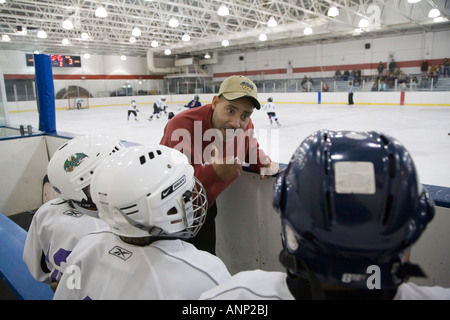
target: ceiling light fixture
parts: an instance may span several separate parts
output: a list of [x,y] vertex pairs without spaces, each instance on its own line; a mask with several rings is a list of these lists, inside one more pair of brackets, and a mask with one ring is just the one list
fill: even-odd
[[229,8],[228,10],[227,6],[223,5],[218,9],[218,15],[222,16],[226,16],[229,15]]
[[369,21],[366,19],[364,18],[360,20],[358,26],[361,28],[367,28],[369,25]]
[[101,5],[99,5],[95,11],[95,16],[102,18],[108,17],[107,16],[108,14],[105,8]]
[[169,49],[167,49],[164,51],[165,55],[170,55],[171,54],[171,50]]
[[267,35],[263,33],[264,34],[260,34],[259,36],[259,40],[262,41],[266,41],[267,39]]
[[211,56],[210,57],[209,53],[206,53],[204,56],[205,59],[209,59]]
[[142,32],[141,31],[138,27],[135,27],[134,29],[133,27],[132,34],[135,38],[136,37],[141,36]]
[[268,21],[267,23],[268,27],[276,27],[278,23],[277,22],[273,16],[271,16]]
[[82,56],[86,59],[90,59],[90,54],[88,53],[86,53]]
[[435,8],[433,8],[429,11],[428,16],[430,18],[435,18],[439,16],[440,16],[440,12],[439,9]]
[[229,46],[229,41],[225,39],[225,40],[222,41],[222,46],[226,47]]
[[314,32],[313,31],[311,27],[306,27],[304,30],[304,34],[306,35],[310,35]]
[[37,37],[41,39],[43,39],[47,38],[47,35],[45,31],[41,30],[40,29],[37,33]]
[[125,55],[121,55],[120,59],[123,61],[127,60],[127,57]]
[[151,46],[154,48],[158,47],[159,44],[158,43],[156,40],[154,40],[151,42]]
[[2,41],[9,42],[7,41],[11,41],[11,39],[9,35],[2,35]]
[[130,37],[129,40],[130,43],[135,43],[136,42],[136,38],[134,37]]
[[63,29],[70,30],[71,30],[75,27],[74,26],[71,20],[69,19],[67,19],[63,21],[62,25]]
[[70,45],[70,41],[66,38],[65,37],[62,41],[62,44],[65,45]]
[[191,38],[190,38],[189,34],[185,33],[187,34],[185,34],[182,36],[182,40],[186,42],[190,41]]
[[179,26],[179,23],[177,19],[173,18],[172,17],[169,21],[169,26],[175,28]]
[[88,33],[87,32],[83,32],[81,35],[81,39],[84,40],[88,40],[90,38]]
[[420,2],[422,0],[408,0],[408,3],[412,3],[412,4]]
[[339,15],[339,11],[337,7],[335,6],[331,6],[333,7],[330,7],[327,13],[328,16],[331,17],[335,17]]

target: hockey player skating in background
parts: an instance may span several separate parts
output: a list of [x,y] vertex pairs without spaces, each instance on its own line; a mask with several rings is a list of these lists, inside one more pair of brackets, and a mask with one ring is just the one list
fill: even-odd
[[167,97],[163,96],[157,99],[156,100],[153,106],[154,110],[153,114],[150,116],[149,121],[150,119],[151,121],[156,114],[156,118],[159,119],[159,113],[163,111],[167,116],[167,113],[166,108],[167,110],[166,98]]
[[127,116],[127,120],[129,120],[130,114],[134,114],[135,120],[138,121],[137,116],[137,112],[139,112],[139,110],[137,108],[136,102],[137,101],[133,100],[132,99],[131,104],[129,107]]
[[276,107],[274,103],[273,102],[273,98],[269,96],[268,101],[263,107],[263,108],[266,112],[269,118],[271,126],[273,123],[272,118],[274,119],[278,126],[281,126],[276,115],[275,110]]
[[202,105],[200,101],[199,100],[199,96],[197,95],[195,95],[193,99],[194,100],[191,100],[187,105],[183,106],[190,109],[201,106]]

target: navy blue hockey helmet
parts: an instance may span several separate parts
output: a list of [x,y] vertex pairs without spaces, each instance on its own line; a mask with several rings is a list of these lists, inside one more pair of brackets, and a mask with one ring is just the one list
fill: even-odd
[[408,151],[396,139],[377,132],[326,131],[322,130],[313,133],[304,140],[294,153],[287,167],[279,174],[274,187],[273,206],[280,213],[282,222],[283,251],[280,255],[280,261],[291,273],[303,277],[309,277],[309,270],[323,283],[367,289],[367,282],[373,268],[377,268],[381,289],[393,288],[402,283],[412,266],[403,259],[410,246],[418,239],[434,215],[434,202],[419,182],[414,163]]

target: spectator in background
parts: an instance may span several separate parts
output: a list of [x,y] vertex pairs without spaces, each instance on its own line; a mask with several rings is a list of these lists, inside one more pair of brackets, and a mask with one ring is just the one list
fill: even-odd
[[412,80],[411,84],[412,88],[417,89],[418,84],[418,80],[416,76],[415,75],[412,79]]
[[387,86],[385,81],[383,80],[381,80],[380,85],[380,91],[387,91]]
[[371,89],[371,91],[375,91],[374,92],[378,91],[378,80],[375,80]]
[[449,63],[448,58],[444,58],[443,67],[443,75],[444,77],[448,77],[450,73],[450,61]]
[[378,72],[378,75],[381,76],[383,72],[384,68],[384,66],[382,62],[383,61],[380,61],[377,68]]
[[329,91],[329,87],[327,83],[325,82],[323,82],[322,87],[322,92],[327,92]]
[[347,70],[345,70],[343,75],[342,80],[347,81],[349,79],[350,75],[349,71]]
[[342,76],[342,74],[340,70],[338,70],[340,69],[336,70],[334,78],[336,79],[334,80],[341,80]]
[[397,65],[394,59],[392,59],[392,60],[389,64],[389,71],[392,73],[394,73],[396,68],[397,68]]
[[422,77],[421,84],[420,88],[421,87],[422,88],[426,88],[428,86],[429,76],[427,72],[425,72]]
[[423,61],[420,68],[422,75],[422,76],[426,73],[428,72],[429,65],[427,60],[423,60]]
[[438,76],[438,72],[435,67],[434,69],[433,67],[433,71],[431,72],[430,73],[430,78],[434,87],[436,87],[438,82],[439,74]]

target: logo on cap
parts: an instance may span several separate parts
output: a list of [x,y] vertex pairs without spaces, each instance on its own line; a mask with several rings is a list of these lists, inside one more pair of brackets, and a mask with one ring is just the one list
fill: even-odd
[[246,90],[250,92],[252,92],[254,88],[253,89],[253,85],[247,82],[244,81],[240,83],[240,84],[244,90]]

